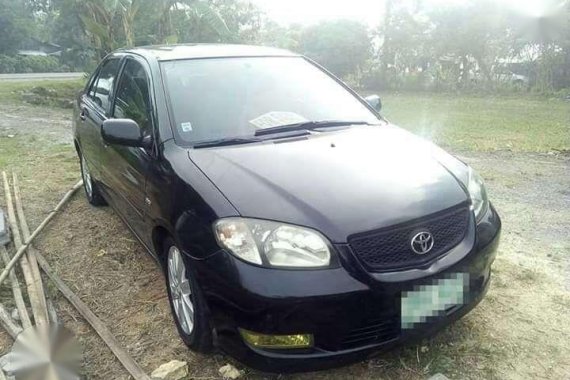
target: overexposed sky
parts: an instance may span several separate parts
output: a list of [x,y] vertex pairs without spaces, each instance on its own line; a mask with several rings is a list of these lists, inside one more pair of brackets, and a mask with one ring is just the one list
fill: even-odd
[[[249,0],[262,8],[274,22],[284,25],[295,23],[312,24],[325,20],[344,18],[357,20],[365,23],[372,27],[379,25],[383,17],[385,3],[384,0]],[[556,3],[556,0],[496,0],[505,6],[530,16],[540,17],[549,8],[548,4]],[[453,6],[459,6],[467,0],[426,0],[425,3],[432,7]]]
[[295,23],[308,24],[316,23],[323,20],[344,18],[357,20],[365,23],[374,26],[379,24],[383,14],[384,4],[384,0],[251,0],[251,2],[260,6],[268,15],[272,20],[284,25]]

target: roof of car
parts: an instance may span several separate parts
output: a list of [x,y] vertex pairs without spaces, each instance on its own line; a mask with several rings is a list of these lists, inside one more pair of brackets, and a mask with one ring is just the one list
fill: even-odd
[[286,50],[268,47],[260,46],[229,44],[184,44],[182,45],[165,45],[145,46],[119,50],[122,52],[128,52],[153,57],[160,61],[203,58],[230,57],[270,56],[298,56],[296,54]]

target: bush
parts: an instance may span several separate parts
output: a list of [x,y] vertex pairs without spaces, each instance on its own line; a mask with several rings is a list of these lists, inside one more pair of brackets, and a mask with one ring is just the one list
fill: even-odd
[[59,71],[59,61],[55,57],[43,56],[24,56],[20,57],[20,61],[23,67],[28,68],[33,72],[50,72]]
[[566,100],[570,100],[570,88],[565,88],[567,89],[562,89],[556,92],[555,95],[557,97]]
[[25,102],[33,105],[54,106],[64,108],[72,108],[76,97],[78,93],[84,85],[83,79],[78,81],[52,82],[45,82],[38,86],[27,87],[20,91],[20,99]]
[[17,57],[6,56],[4,55],[0,55],[0,73],[15,73],[18,65]]
[[0,73],[26,73],[49,72],[58,72],[67,71],[65,66],[60,64],[58,58],[51,56],[12,56],[0,55]]

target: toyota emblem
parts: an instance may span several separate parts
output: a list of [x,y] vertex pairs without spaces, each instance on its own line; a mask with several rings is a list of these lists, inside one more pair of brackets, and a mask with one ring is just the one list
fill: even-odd
[[412,237],[410,245],[412,249],[416,254],[421,255],[427,254],[433,247],[434,243],[434,239],[431,233],[427,231],[423,231],[416,234]]

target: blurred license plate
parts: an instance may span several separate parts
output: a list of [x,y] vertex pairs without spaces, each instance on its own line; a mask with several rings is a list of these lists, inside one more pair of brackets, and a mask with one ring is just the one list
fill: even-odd
[[412,329],[421,323],[425,323],[430,317],[435,317],[445,315],[445,310],[456,305],[460,305],[465,303],[465,296],[468,290],[468,274],[464,273],[451,273],[440,279],[434,279],[431,284],[415,286],[413,291],[402,292],[401,299],[401,325],[402,329]]

